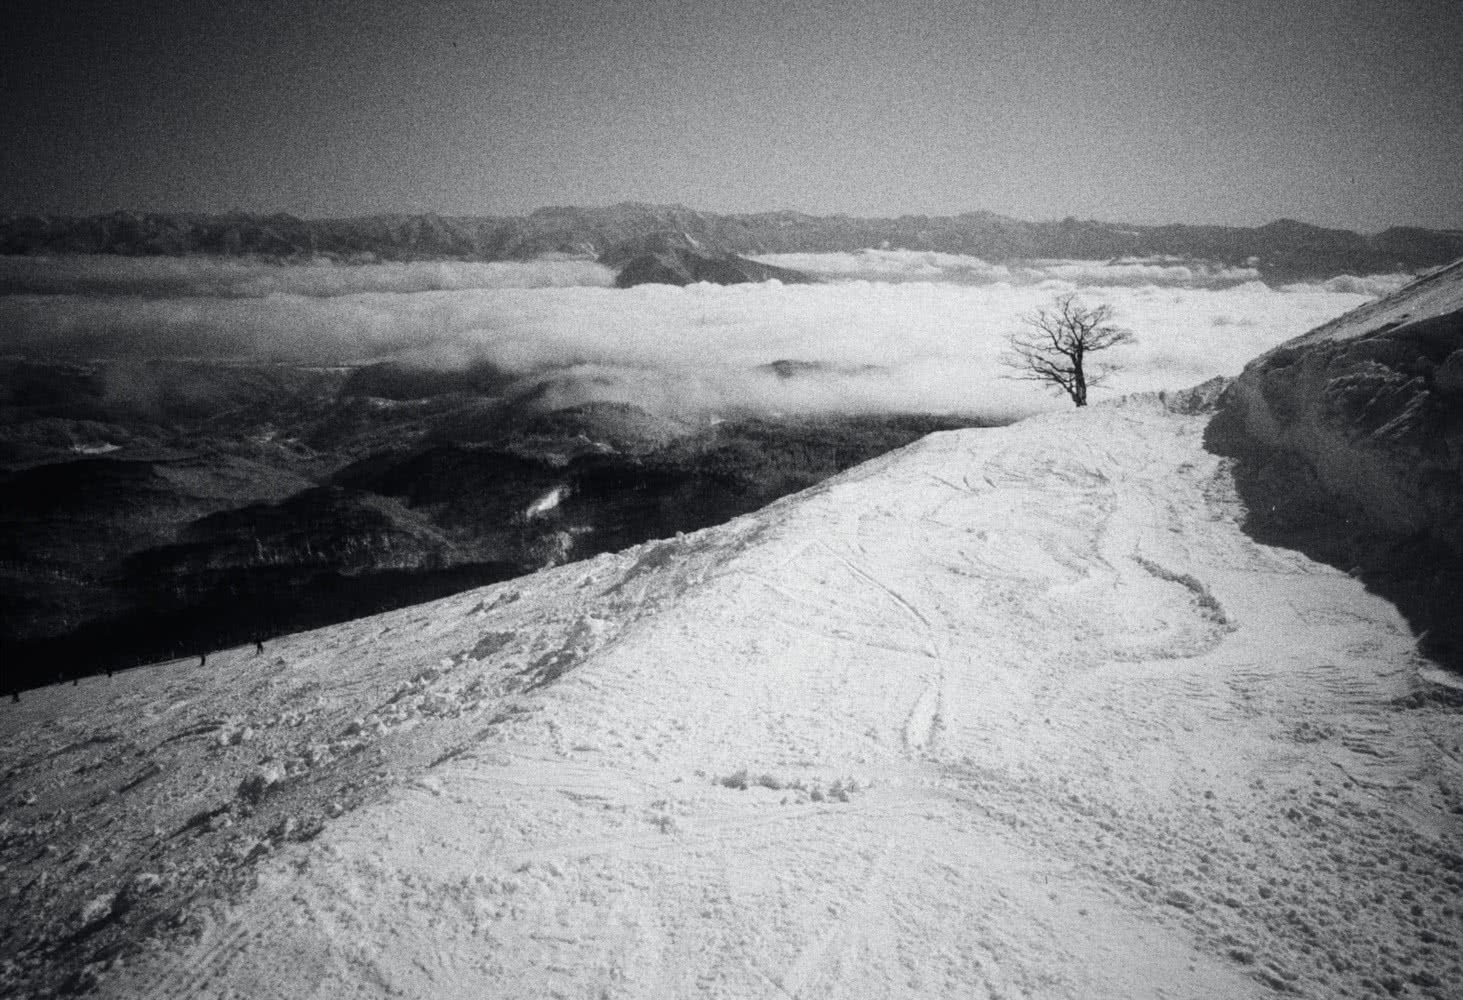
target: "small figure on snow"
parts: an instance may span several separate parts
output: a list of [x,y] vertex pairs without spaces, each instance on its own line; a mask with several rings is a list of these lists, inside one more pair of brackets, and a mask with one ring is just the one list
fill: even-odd
[[262,642],[262,638],[255,636],[254,641],[256,648],[256,656],[262,655],[264,651],[264,647]]

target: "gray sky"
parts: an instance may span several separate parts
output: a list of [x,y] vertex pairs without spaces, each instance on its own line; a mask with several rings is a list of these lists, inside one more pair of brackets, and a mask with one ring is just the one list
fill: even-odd
[[1282,217],[1368,231],[1401,224],[1463,228],[1463,10],[1458,0],[1109,0],[1108,4],[1059,0],[847,0],[843,1],[539,0],[505,3],[279,0],[105,3],[11,3],[0,48],[0,210],[86,214],[114,209],[283,212],[312,217],[375,213],[518,214],[546,205],[601,205],[630,199],[720,211],[787,209],[856,215],[951,214],[981,208],[1032,220],[1073,216],[1117,221],[1258,224]]

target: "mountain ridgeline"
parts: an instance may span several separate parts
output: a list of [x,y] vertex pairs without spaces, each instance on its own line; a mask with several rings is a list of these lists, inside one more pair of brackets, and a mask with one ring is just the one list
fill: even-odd
[[[505,261],[560,254],[599,259],[623,271],[651,273],[653,280],[714,280],[730,259],[753,254],[853,251],[879,247],[964,254],[991,260],[1173,256],[1255,266],[1266,281],[1313,279],[1339,275],[1418,271],[1463,257],[1463,231],[1394,227],[1373,235],[1282,220],[1258,227],[1194,225],[1145,226],[1070,219],[1030,223],[988,212],[889,218],[817,216],[791,211],[719,215],[682,207],[628,203],[601,208],[550,207],[522,216],[452,217],[433,215],[386,215],[345,219],[301,219],[290,215],[114,213],[84,218],[38,215],[0,215],[0,254],[247,255],[281,258],[324,258],[350,262],[429,260]],[[764,280],[751,271],[732,280]],[[712,276],[695,277],[698,267]]]

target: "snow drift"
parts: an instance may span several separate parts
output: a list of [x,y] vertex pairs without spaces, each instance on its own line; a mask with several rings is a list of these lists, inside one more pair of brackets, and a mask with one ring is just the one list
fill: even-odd
[[1332,536],[1323,546],[1332,559],[1395,576],[1400,561],[1404,583],[1431,568],[1424,604],[1414,611],[1435,655],[1462,660],[1463,542],[1463,261],[1459,261],[1279,346],[1250,362],[1229,392],[1213,437],[1252,467],[1253,506],[1295,513],[1318,502],[1331,508]]

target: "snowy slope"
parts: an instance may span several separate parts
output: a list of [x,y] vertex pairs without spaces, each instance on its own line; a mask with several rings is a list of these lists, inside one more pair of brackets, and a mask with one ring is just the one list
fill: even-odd
[[527,997],[1175,997],[1460,995],[1463,915],[1463,771],[1456,698],[1432,680],[1396,610],[1338,571],[1248,539],[1225,463],[1201,447],[1205,419],[1136,399],[993,430],[942,433],[734,523],[436,602],[251,648],[33,693],[1,713],[6,982],[15,994],[49,982],[114,997],[336,996]]

